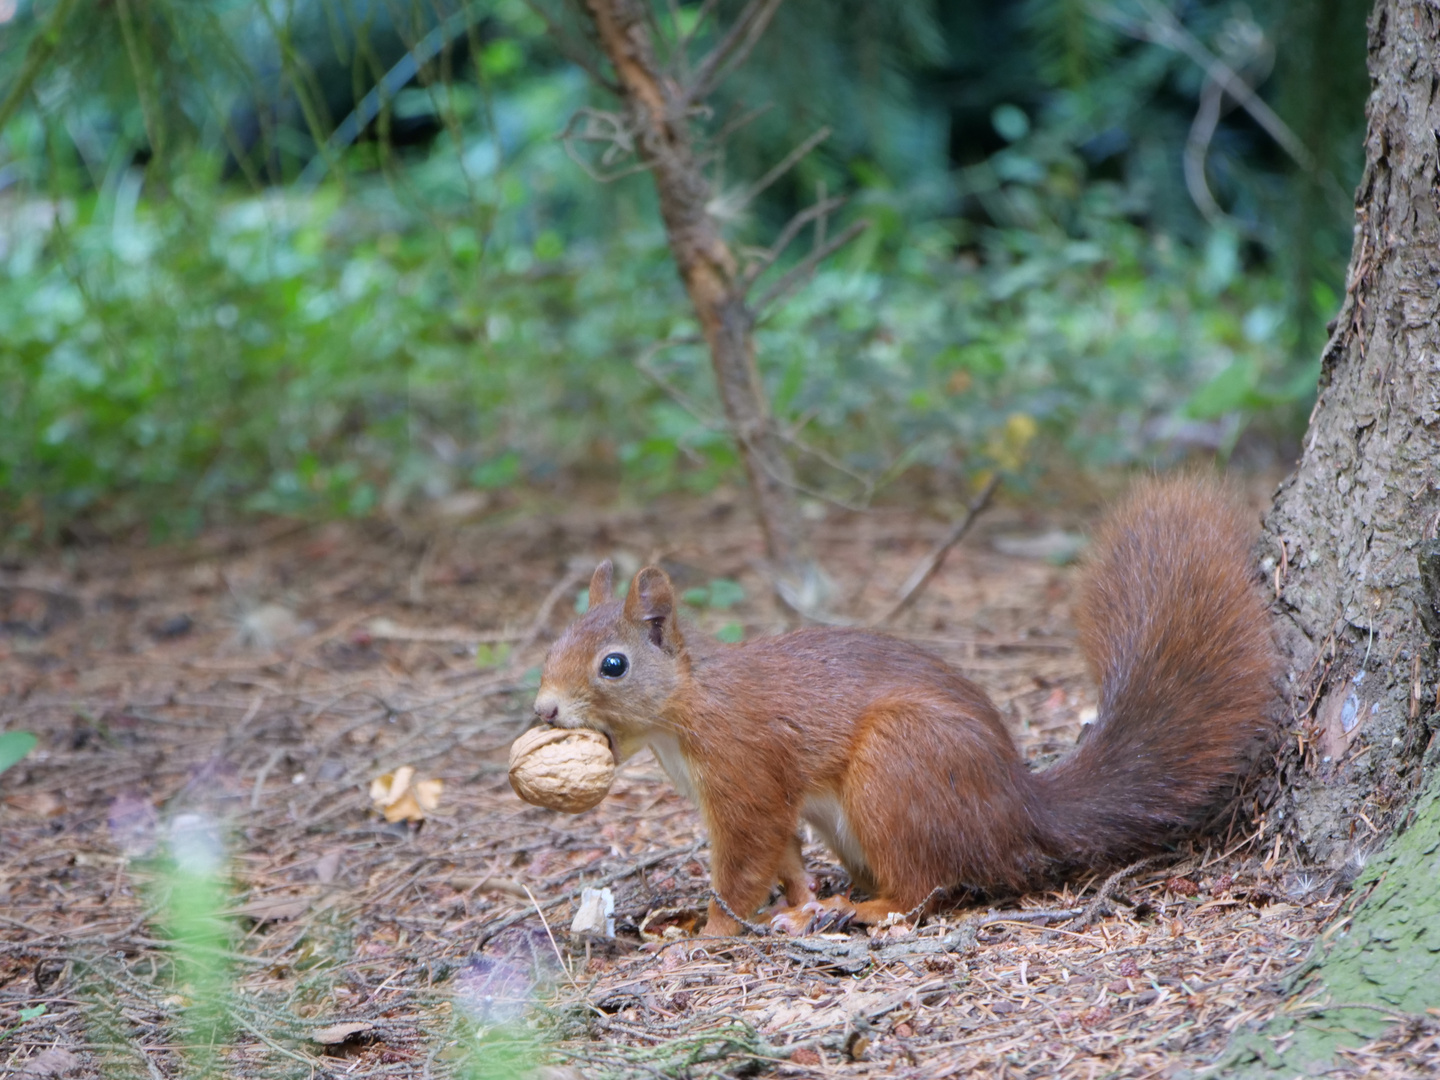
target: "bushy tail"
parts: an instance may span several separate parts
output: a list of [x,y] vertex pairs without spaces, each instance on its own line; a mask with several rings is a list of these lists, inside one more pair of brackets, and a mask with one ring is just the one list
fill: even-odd
[[1082,647],[1100,686],[1099,715],[1075,753],[1038,776],[1060,860],[1093,865],[1153,849],[1182,829],[1202,824],[1249,763],[1273,720],[1275,654],[1268,613],[1252,581],[1249,530],[1243,513],[1214,483],[1191,477],[1141,482],[1110,518],[1096,538],[1076,616]]

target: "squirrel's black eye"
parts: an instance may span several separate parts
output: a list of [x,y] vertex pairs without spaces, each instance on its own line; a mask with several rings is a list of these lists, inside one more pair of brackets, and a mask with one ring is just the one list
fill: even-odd
[[628,669],[629,665],[627,657],[620,653],[612,653],[605,656],[601,661],[599,671],[602,676],[608,678],[618,678],[624,675]]

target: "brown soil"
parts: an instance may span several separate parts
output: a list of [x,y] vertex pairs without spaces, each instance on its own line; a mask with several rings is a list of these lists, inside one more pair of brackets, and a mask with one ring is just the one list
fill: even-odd
[[[984,914],[958,910],[912,930],[699,942],[680,936],[709,898],[703,830],[648,757],[624,769],[601,807],[573,818],[521,804],[505,782],[505,749],[528,724],[536,668],[598,557],[664,561],[682,590],[728,576],[747,590],[736,608],[691,612],[702,631],[738,621],[751,636],[783,625],[757,574],[758,534],[733,494],[618,511],[515,509],[475,520],[434,518],[421,525],[270,523],[210,534],[187,546],[53,552],[0,572],[0,728],[39,734],[38,751],[0,778],[0,1067],[42,1075],[198,1076],[207,1060],[186,1045],[215,1040],[225,1075],[519,1076],[542,1066],[549,1075],[1163,1076],[1213,1063],[1234,1030],[1259,1023],[1279,1006],[1284,977],[1348,896],[1334,881],[1291,866],[1263,822],[1248,821],[1114,884],[1112,902],[1080,917],[1101,883],[1088,880]],[[1032,759],[1068,748],[1093,697],[1068,625],[1071,568],[997,552],[995,536],[1084,526],[1076,513],[1037,514],[1002,506],[987,515],[896,629],[953,661],[990,690]],[[822,555],[851,614],[879,612],[945,521],[889,510],[832,516],[815,527]],[[209,952],[174,941],[187,885],[161,855],[219,836],[229,853],[223,948]],[[370,781],[407,764],[445,787],[424,825],[385,822],[371,804]],[[584,886],[609,886],[615,898],[618,938],[584,942],[568,930]],[[1353,1074],[1400,1075],[1435,1048],[1399,1038],[1357,1051]],[[812,866],[835,886],[845,881],[822,847],[807,849]]]

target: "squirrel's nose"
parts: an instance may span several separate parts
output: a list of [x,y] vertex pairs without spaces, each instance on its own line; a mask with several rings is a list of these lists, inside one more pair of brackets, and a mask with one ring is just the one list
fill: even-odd
[[542,720],[548,723],[552,723],[558,718],[559,710],[559,705],[555,698],[548,695],[539,695],[536,700],[534,706],[534,712]]

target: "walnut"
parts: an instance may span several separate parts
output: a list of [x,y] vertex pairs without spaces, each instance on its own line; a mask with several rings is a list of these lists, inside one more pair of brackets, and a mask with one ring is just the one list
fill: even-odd
[[602,734],[591,730],[538,727],[525,732],[512,745],[509,761],[509,775],[512,786],[520,797],[531,804],[571,813],[580,813],[597,805],[607,794],[614,777],[615,763],[607,740]]

